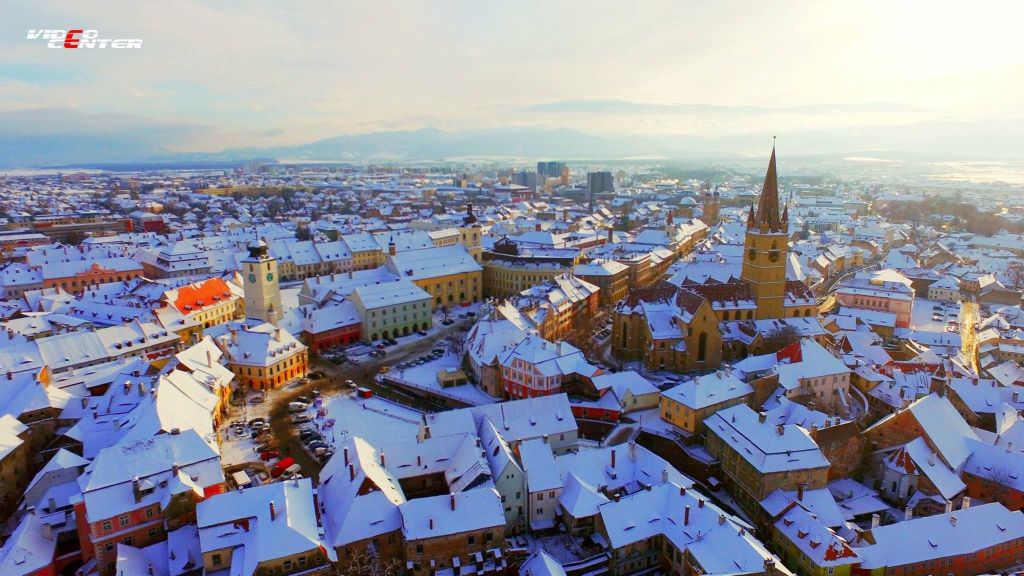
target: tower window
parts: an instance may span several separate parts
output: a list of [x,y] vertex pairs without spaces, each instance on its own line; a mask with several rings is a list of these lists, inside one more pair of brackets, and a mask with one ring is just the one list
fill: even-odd
[[780,251],[778,250],[777,243],[773,240],[769,253],[769,259],[771,262],[775,262],[779,260],[780,255]]
[[748,259],[752,261],[755,259],[756,255],[756,250],[752,245],[748,250]]

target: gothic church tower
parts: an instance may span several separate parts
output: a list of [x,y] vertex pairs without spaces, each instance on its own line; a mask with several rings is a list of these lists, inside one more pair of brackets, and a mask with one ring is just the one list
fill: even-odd
[[788,248],[788,207],[780,213],[775,149],[774,145],[757,208],[751,207],[747,222],[742,276],[751,286],[757,306],[755,318],[760,319],[785,318],[784,305]]

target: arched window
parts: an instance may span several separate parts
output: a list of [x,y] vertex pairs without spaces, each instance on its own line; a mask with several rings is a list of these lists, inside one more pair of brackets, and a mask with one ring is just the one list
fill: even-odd
[[698,338],[698,353],[697,358],[698,362],[704,362],[706,357],[707,339],[707,332],[701,332]]

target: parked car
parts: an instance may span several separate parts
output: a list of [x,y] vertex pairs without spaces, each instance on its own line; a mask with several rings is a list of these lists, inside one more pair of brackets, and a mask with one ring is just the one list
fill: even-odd
[[261,404],[265,402],[266,398],[264,394],[261,394],[254,396],[249,400],[250,404]]
[[287,468],[282,472],[280,476],[283,480],[287,480],[293,478],[297,476],[301,473],[301,467],[297,464],[293,464]]
[[309,408],[309,404],[306,402],[297,401],[293,401],[289,403],[288,408],[289,412],[296,413],[305,411]]
[[321,396],[321,392],[319,388],[315,388],[317,389],[313,389],[312,392],[313,397],[319,397]]
[[349,379],[345,381],[345,387],[353,389],[357,387],[357,383],[353,380]]
[[416,333],[421,336],[426,336],[427,334],[427,332],[423,330],[417,330],[417,332]]
[[274,458],[278,458],[280,455],[278,451],[269,450],[265,450],[260,452],[260,460],[264,461],[268,461]]
[[266,419],[262,417],[252,418],[248,423],[248,427],[253,427],[258,425],[262,427],[266,423]]
[[316,371],[309,373],[308,378],[311,380],[320,379],[324,378],[324,373],[319,371]]
[[291,417],[292,424],[301,424],[310,422],[313,420],[309,416],[300,414],[296,414]]
[[285,457],[276,463],[271,469],[271,477],[276,478],[280,476],[285,470],[291,466],[296,464],[294,458],[290,457]]

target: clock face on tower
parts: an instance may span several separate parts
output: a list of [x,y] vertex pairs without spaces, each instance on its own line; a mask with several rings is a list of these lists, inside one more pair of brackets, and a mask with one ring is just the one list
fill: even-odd
[[256,279],[256,278],[255,274],[250,273],[248,277],[248,278],[251,283],[255,283]]
[[266,277],[267,281],[273,281],[273,274],[271,273],[267,273]]

